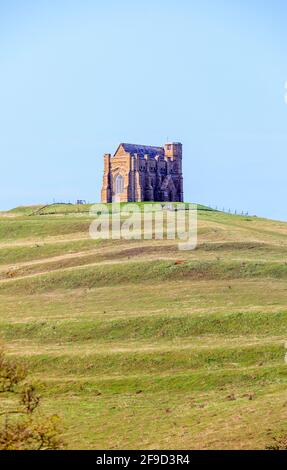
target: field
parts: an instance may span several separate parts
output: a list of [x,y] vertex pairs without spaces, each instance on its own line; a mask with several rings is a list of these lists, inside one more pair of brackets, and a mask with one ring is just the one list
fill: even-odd
[[27,364],[31,375],[41,393],[43,410],[49,414],[57,413],[62,418],[64,439],[69,449],[264,449],[276,435],[287,434],[287,366],[285,361],[287,334],[287,223],[246,216],[238,216],[208,210],[201,206],[198,212],[198,248],[193,251],[179,251],[175,240],[90,240],[88,231],[90,223],[89,206],[62,206],[40,210],[40,206],[18,208],[0,215],[0,334],[8,354]]

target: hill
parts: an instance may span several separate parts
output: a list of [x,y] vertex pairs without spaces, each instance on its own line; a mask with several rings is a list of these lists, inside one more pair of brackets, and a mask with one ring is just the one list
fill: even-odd
[[44,398],[43,406],[50,413],[56,413],[63,417],[65,440],[70,448],[116,449],[120,448],[237,449],[265,448],[276,434],[286,432],[287,407],[286,402],[287,367],[284,361],[287,336],[287,223],[257,218],[225,214],[200,206],[198,225],[199,244],[196,250],[179,252],[175,240],[110,240],[94,241],[89,238],[90,206],[57,205],[43,209],[39,206],[19,208],[0,214],[0,300],[1,310],[0,333],[10,354],[27,364]]

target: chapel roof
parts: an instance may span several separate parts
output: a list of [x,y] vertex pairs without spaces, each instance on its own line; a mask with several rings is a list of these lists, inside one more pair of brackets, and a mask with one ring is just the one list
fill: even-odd
[[163,147],[149,146],[133,144],[125,143],[123,143],[119,145],[121,145],[127,153],[136,154],[140,156],[148,155],[152,157],[154,157],[158,155],[163,156],[164,156],[164,149]]

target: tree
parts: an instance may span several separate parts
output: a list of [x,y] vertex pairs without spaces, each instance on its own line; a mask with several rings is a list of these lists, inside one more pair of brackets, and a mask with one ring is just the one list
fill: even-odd
[[0,450],[55,450],[63,447],[63,443],[60,437],[59,425],[60,421],[59,417],[55,415],[51,416],[43,416],[39,410],[40,400],[40,396],[36,393],[35,386],[28,381],[28,374],[25,368],[12,359],[8,359],[2,349],[0,352],[0,397],[3,405],[0,414]]

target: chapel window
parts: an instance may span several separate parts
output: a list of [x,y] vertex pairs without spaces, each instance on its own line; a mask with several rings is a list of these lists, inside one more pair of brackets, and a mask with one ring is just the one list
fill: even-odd
[[124,178],[120,175],[119,174],[116,178],[116,194],[119,194],[123,192],[124,188]]

